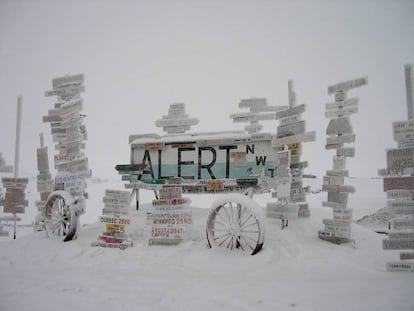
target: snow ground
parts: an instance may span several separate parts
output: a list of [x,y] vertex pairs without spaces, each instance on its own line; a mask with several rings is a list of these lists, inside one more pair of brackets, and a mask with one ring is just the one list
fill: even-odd
[[[18,239],[0,238],[0,310],[40,310],[44,311],[53,310],[199,310],[357,310],[414,310],[413,288],[414,274],[407,272],[387,272],[385,266],[387,261],[398,261],[399,251],[383,251],[381,242],[384,237],[365,227],[352,223],[352,237],[356,240],[356,244],[336,245],[318,239],[317,231],[323,228],[322,218],[332,218],[331,209],[320,206],[327,193],[312,194],[308,196],[311,214],[310,218],[291,220],[287,229],[280,230],[280,220],[267,219],[266,237],[263,250],[254,256],[222,249],[208,249],[205,235],[205,224],[211,203],[218,195],[184,195],[192,198],[193,226],[187,240],[178,246],[147,246],[145,223],[146,211],[151,210],[152,192],[142,192],[142,208],[137,212],[131,207],[130,216],[133,224],[126,228],[135,242],[135,247],[125,250],[97,248],[89,246],[104,229],[104,225],[96,221],[103,207],[102,200],[105,189],[123,189],[121,181],[113,179],[97,179],[87,185],[90,197],[87,203],[87,213],[80,218],[83,224],[77,240],[65,243],[53,238],[47,238],[43,232],[33,234],[30,227],[18,227]],[[356,186],[357,192],[350,196],[349,205],[354,211],[354,220],[373,213],[385,205],[385,195],[382,191],[382,181],[373,179],[352,179],[348,181]],[[33,203],[38,195],[33,188],[27,196],[32,205],[23,216],[22,224],[30,223],[34,218],[36,211]],[[268,200],[272,200],[268,193],[253,196],[263,208]],[[309,180],[311,187],[318,188],[318,180]]]

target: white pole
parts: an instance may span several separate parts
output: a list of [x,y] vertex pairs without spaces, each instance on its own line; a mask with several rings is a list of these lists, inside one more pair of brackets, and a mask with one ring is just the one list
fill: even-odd
[[[20,140],[20,136],[21,120],[22,100],[23,100],[22,96],[18,96],[17,110],[16,131],[15,152],[14,174],[14,178],[18,178],[19,170],[19,160]],[[14,212],[14,239],[16,239],[16,226],[17,228],[16,221],[17,215]]]
[[14,174],[14,178],[18,178],[19,170],[19,160],[20,140],[20,134],[21,122],[21,118],[22,100],[23,100],[22,96],[19,96],[18,99],[17,111],[16,130],[15,152]]

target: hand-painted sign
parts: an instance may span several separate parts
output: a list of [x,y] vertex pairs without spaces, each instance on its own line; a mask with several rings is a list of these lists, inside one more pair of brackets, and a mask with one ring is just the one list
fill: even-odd
[[400,148],[398,149],[390,149],[386,151],[387,161],[387,168],[390,169],[397,169],[414,168],[414,148]]

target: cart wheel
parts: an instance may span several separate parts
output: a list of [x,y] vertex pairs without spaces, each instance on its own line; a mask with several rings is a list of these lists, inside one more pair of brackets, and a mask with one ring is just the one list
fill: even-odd
[[69,241],[74,238],[76,233],[78,220],[77,217],[74,204],[74,198],[68,192],[62,191],[56,191],[50,194],[46,202],[46,210],[45,214],[46,218],[46,224],[47,232],[54,235],[63,237],[63,241]]
[[264,243],[265,227],[265,223],[263,213],[259,205],[249,197],[238,194],[230,194],[214,202],[213,206],[208,218],[206,231],[209,247],[223,247],[232,250],[239,250],[249,252],[253,255],[260,251]]

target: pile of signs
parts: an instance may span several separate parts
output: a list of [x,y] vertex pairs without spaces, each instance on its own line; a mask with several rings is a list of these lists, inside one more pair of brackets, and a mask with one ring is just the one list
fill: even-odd
[[[91,176],[91,171],[88,167],[88,160],[83,151],[87,137],[86,129],[83,120],[84,115],[80,114],[83,108],[83,100],[79,94],[85,90],[83,85],[84,79],[83,73],[77,75],[60,77],[52,80],[53,90],[45,92],[45,96],[57,96],[57,101],[54,105],[54,109],[49,110],[47,115],[43,117],[43,122],[50,123],[53,140],[56,144],[54,149],[58,152],[54,157],[55,168],[57,169],[57,174],[55,178],[55,190],[63,190],[68,192],[78,199],[78,214],[83,214],[85,205],[84,198],[88,197],[85,192],[86,184],[85,179]],[[46,192],[50,190],[47,182],[40,182],[40,192]],[[42,167],[42,178],[48,178],[46,167]],[[44,160],[45,150],[39,150],[40,161]]]
[[298,204],[289,202],[291,193],[291,182],[292,178],[290,172],[290,155],[291,151],[289,150],[277,152],[277,157],[276,164],[277,166],[275,180],[276,178],[276,192],[278,200],[277,202],[268,202],[266,208],[266,216],[270,218],[276,218],[282,220],[282,230],[288,225],[288,219],[296,218],[298,214]]
[[[414,114],[412,69],[412,65],[406,65],[405,69],[407,90],[407,101],[408,121],[393,122],[393,138],[398,144],[398,148],[386,150],[387,168],[379,170],[379,175],[384,178],[384,190],[387,194],[387,209],[397,216],[390,221],[390,231],[388,239],[383,240],[383,249],[388,250],[414,250],[414,143]],[[408,260],[414,260],[414,252],[400,252],[400,262],[393,262],[387,263],[387,271],[414,271],[414,262]]]
[[158,127],[162,127],[165,132],[169,134],[173,134],[184,133],[189,130],[190,130],[191,126],[197,125],[199,121],[197,118],[189,118],[188,114],[185,113],[185,103],[177,103],[175,104],[171,104],[168,111],[168,115],[164,115],[161,119],[156,121],[155,125]]
[[177,244],[184,240],[189,229],[193,222],[192,217],[192,211],[187,208],[191,201],[189,198],[182,198],[182,187],[177,184],[170,183],[159,190],[159,199],[153,200],[153,204],[155,211],[147,213],[147,225],[150,232],[149,235],[149,245],[159,244],[166,245]]
[[41,147],[37,149],[37,166],[39,174],[37,176],[37,190],[40,194],[40,200],[35,201],[35,204],[39,212],[35,222],[35,230],[39,231],[44,229],[44,221],[45,217],[44,213],[47,199],[51,192],[55,190],[55,185],[49,170],[48,149],[47,147],[43,146],[43,135],[41,135]]
[[277,137],[272,142],[272,147],[281,147],[286,145],[291,152],[290,165],[292,177],[290,189],[290,196],[289,201],[293,203],[299,203],[298,216],[303,217],[310,217],[309,208],[306,202],[306,193],[309,192],[309,187],[303,187],[303,171],[308,166],[308,162],[306,161],[301,162],[302,142],[316,141],[316,136],[315,132],[306,132],[306,125],[301,116],[306,107],[305,104],[300,105],[296,105],[296,94],[293,90],[293,81],[289,80],[288,84],[289,96],[289,104],[288,108],[276,113],[276,118],[280,124],[277,128]]
[[354,157],[355,151],[354,147],[344,147],[344,144],[355,142],[355,136],[349,116],[354,113],[358,112],[358,98],[353,98],[347,99],[347,90],[367,84],[367,78],[361,78],[341,83],[328,87],[328,94],[335,94],[335,102],[326,104],[326,109],[325,116],[330,119],[326,132],[328,136],[325,148],[328,150],[332,149],[336,150],[336,154],[333,158],[333,169],[327,171],[323,179],[323,184],[322,191],[328,192],[328,200],[321,205],[333,208],[333,219],[323,219],[324,229],[319,231],[318,235],[320,239],[339,244],[351,241],[351,233],[352,209],[347,208],[348,194],[355,192],[354,186],[344,185],[344,181],[348,174],[346,167],[346,157]]
[[102,213],[103,215],[99,218],[102,223],[105,223],[105,230],[97,239],[97,241],[92,242],[91,246],[97,246],[109,248],[116,248],[125,249],[133,245],[132,241],[126,233],[125,225],[130,225],[130,218],[128,218],[128,210],[130,199],[130,191],[114,190],[109,190],[107,189],[103,198],[104,206]]

